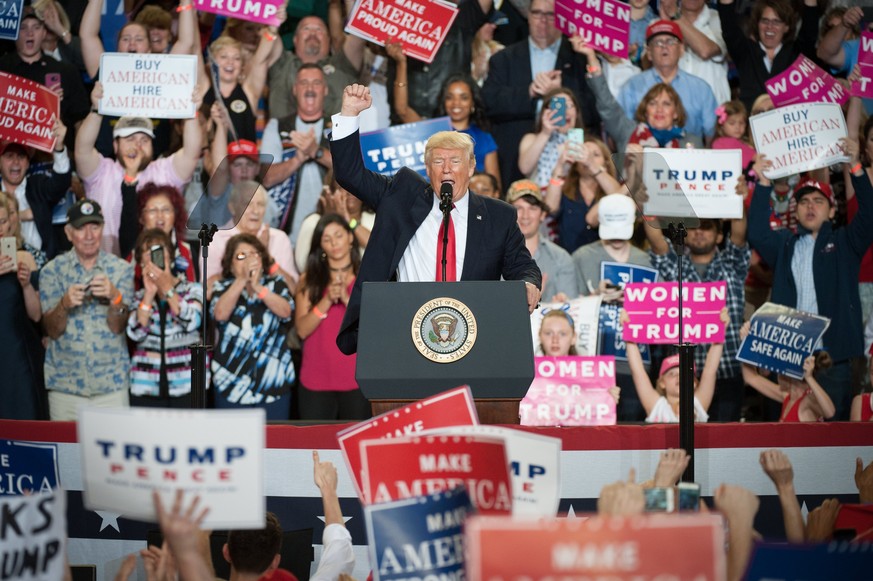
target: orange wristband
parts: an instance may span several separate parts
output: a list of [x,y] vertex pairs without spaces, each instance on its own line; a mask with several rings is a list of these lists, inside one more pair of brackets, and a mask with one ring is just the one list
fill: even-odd
[[858,163],[851,168],[850,171],[851,174],[855,174],[861,170],[863,166],[859,161]]
[[270,291],[265,287],[263,287],[257,294],[257,298],[263,301],[263,300],[267,295]]
[[316,315],[319,319],[323,320],[327,318],[327,314],[323,313],[318,309],[317,305],[314,305],[311,312]]
[[278,263],[273,263],[273,265],[269,268],[268,273],[269,275],[273,275],[277,273],[278,272],[280,267],[279,267]]
[[147,305],[143,302],[140,302],[138,306],[139,309],[145,311],[150,312],[154,309],[152,305]]
[[176,8],[176,12],[179,13],[190,10],[193,10],[194,7],[193,4],[187,4],[185,5],[181,5]]
[[272,41],[276,40],[277,36],[270,33],[270,32],[265,30],[263,33],[264,38],[268,41],[272,42]]
[[113,305],[118,306],[116,305],[120,305],[123,299],[123,295],[120,291],[117,296],[111,301]]

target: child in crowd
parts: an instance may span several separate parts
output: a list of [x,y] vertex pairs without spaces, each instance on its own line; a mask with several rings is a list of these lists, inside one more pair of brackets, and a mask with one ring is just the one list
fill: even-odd
[[[744,363],[742,371],[744,382],[772,400],[783,402],[779,422],[806,422],[821,421],[833,417],[836,411],[833,402],[814,377],[816,373],[831,366],[832,362],[830,357],[824,350],[806,358],[803,365],[804,377],[801,381],[782,374],[778,375],[778,384],[759,374],[753,366]],[[749,323],[745,322],[740,333],[744,340],[749,331]]]
[[748,113],[744,104],[738,100],[733,100],[720,105],[715,111],[717,123],[716,128],[716,137],[712,144],[712,149],[740,149],[742,153],[742,165],[744,174],[748,176],[754,162],[756,153],[751,136],[748,120]]
[[[626,354],[637,393],[647,415],[646,421],[652,423],[679,423],[680,383],[679,354],[673,354],[662,361],[657,382],[653,385],[644,365],[638,345],[626,340]],[[715,391],[716,375],[723,349],[723,343],[714,343],[709,347],[703,369],[699,378],[695,377],[694,392],[694,400],[695,422],[708,422],[708,411]],[[722,322],[728,325],[729,319],[727,309],[722,309],[721,316]],[[627,314],[623,309],[621,315],[622,324],[626,325],[630,322]]]
[[868,381],[867,385],[861,388],[861,392],[853,398],[850,410],[850,421],[860,421],[864,422],[873,421],[873,392],[870,391],[873,384],[873,358],[868,358]]

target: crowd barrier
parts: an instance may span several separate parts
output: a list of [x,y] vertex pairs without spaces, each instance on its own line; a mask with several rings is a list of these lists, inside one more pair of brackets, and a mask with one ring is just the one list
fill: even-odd
[[[844,502],[858,502],[854,479],[855,457],[861,457],[865,464],[873,460],[873,423],[817,423],[809,424],[699,424],[695,431],[695,475],[703,496],[710,497],[715,487],[724,482],[743,485],[762,497],[756,527],[767,538],[780,539],[783,533],[780,509],[771,483],[759,466],[759,452],[773,447],[785,450],[794,465],[796,491],[805,513],[821,503],[824,498],[837,497]],[[314,528],[314,543],[320,543],[322,504],[312,480],[311,449],[320,450],[322,459],[336,463],[340,473],[339,496],[359,556],[354,576],[363,581],[369,570],[362,512],[334,437],[346,424],[303,426],[285,423],[267,425],[264,479],[268,510],[275,512],[286,530]],[[69,560],[73,564],[96,564],[98,579],[111,579],[124,556],[144,547],[146,536],[156,525],[126,519],[123,515],[83,509],[81,457],[74,422],[0,421],[0,442],[23,441],[38,443],[33,449],[53,452],[57,481],[68,493]],[[661,450],[679,445],[678,425],[624,425],[620,426],[561,428],[518,428],[562,439],[560,511],[571,517],[595,509],[597,495],[604,484],[627,478],[629,470],[635,467],[640,481],[652,477]],[[28,473],[27,463],[0,467],[0,493],[21,483],[38,482],[41,475]],[[320,545],[315,544],[315,557],[320,556]]]

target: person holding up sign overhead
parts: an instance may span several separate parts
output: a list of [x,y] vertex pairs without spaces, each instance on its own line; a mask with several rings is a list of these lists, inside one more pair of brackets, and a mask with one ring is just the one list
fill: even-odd
[[443,219],[440,203],[441,192],[451,198],[452,206],[447,234],[449,241],[446,257],[446,280],[521,280],[526,282],[528,309],[533,310],[540,298],[542,282],[540,271],[527,249],[517,223],[517,212],[507,203],[469,193],[468,184],[475,169],[472,139],[468,135],[452,131],[435,133],[427,142],[424,155],[429,183],[417,173],[402,167],[395,176],[389,178],[365,169],[358,134],[358,115],[372,104],[372,99],[368,87],[355,84],[345,88],[341,112],[333,117],[332,151],[337,182],[376,211],[376,220],[337,340],[340,350],[347,354],[356,353],[362,284],[369,281],[421,281],[442,280],[440,231]]
[[834,196],[829,186],[810,180],[800,184],[795,193],[798,228],[796,235],[789,230],[772,231],[769,223],[772,183],[765,175],[771,163],[764,157],[749,211],[749,242],[774,272],[771,302],[830,318],[831,322],[823,337],[823,343],[835,363],[831,368],[818,374],[817,378],[836,406],[835,420],[848,420],[851,400],[851,360],[865,355],[858,281],[861,259],[873,241],[873,186],[859,159],[859,143],[844,137],[842,141],[843,151],[850,157],[851,179],[859,205],[858,213],[850,224],[842,228],[834,228],[831,222],[836,212]]

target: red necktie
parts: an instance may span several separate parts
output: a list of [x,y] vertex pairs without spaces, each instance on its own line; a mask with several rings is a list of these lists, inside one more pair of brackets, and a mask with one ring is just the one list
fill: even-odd
[[[445,281],[449,282],[453,282],[457,280],[456,273],[456,260],[455,233],[453,224],[453,220],[450,213],[448,223],[448,243],[446,247],[446,272]],[[439,231],[437,239],[436,281],[442,281],[442,260],[443,242],[445,223],[441,221],[441,225]]]

